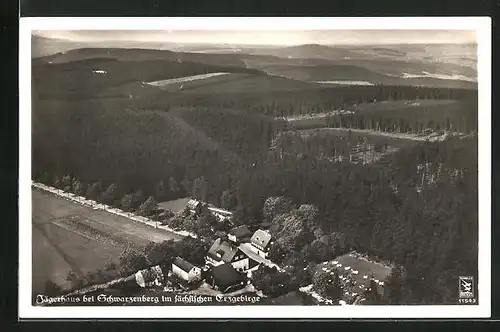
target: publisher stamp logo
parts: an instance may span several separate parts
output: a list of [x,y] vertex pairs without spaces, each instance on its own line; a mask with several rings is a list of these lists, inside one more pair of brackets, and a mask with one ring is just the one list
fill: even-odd
[[472,276],[460,276],[459,279],[459,298],[462,299],[469,299],[474,297],[474,281]]

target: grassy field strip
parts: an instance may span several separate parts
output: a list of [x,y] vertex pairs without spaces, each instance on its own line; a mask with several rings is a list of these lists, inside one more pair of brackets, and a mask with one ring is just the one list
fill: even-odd
[[370,82],[366,81],[345,80],[338,80],[336,81],[312,81],[315,83],[329,85],[327,84],[340,85],[349,85],[368,86],[373,86],[374,84]]
[[274,118],[277,120],[285,120],[290,122],[303,120],[308,119],[317,119],[326,118],[330,116],[334,116],[348,114],[352,114],[352,112],[351,111],[341,110],[333,110],[335,111],[310,114],[301,115],[289,116],[283,118],[279,117]]
[[100,209],[115,215],[124,217],[134,221],[139,222],[144,224],[155,228],[164,230],[178,235],[185,236],[190,236],[196,238],[198,235],[185,231],[176,231],[172,229],[167,226],[158,225],[158,223],[148,218],[140,216],[125,212],[119,209],[110,207],[110,206],[104,204],[100,204],[94,201],[86,199],[83,197],[77,196],[71,193],[67,193],[61,190],[39,183],[32,182],[32,185],[36,188],[52,193],[56,195],[80,204],[86,206],[91,207],[94,209]]
[[402,139],[412,140],[425,142],[426,141],[440,141],[444,140],[447,136],[446,134],[442,135],[433,134],[426,136],[418,136],[414,134],[395,133],[391,132],[386,132],[371,130],[364,129],[342,128],[321,128],[327,130],[331,130],[350,131],[358,133],[375,135],[389,137],[393,138]]
[[151,82],[147,82],[147,84],[154,86],[162,86],[172,84],[189,82],[197,80],[206,79],[212,77],[229,74],[230,73],[223,72],[220,72],[216,73],[212,73],[196,75],[178,78],[169,79]]

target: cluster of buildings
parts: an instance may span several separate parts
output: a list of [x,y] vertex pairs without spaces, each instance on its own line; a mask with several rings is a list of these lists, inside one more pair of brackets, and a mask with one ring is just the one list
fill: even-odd
[[247,284],[252,272],[258,269],[262,264],[266,265],[270,262],[267,259],[271,236],[267,231],[259,229],[252,234],[246,225],[233,228],[229,231],[226,239],[219,238],[215,240],[206,254],[205,259],[205,265],[202,267],[197,267],[181,258],[178,258],[172,265],[172,272],[175,276],[188,283],[200,281],[204,279],[212,288],[223,293],[232,292],[244,287]]
[[[219,238],[215,240],[206,254],[204,266],[197,266],[181,257],[177,257],[172,264],[169,276],[185,290],[196,288],[203,280],[213,289],[222,293],[230,293],[243,288],[250,283],[252,272],[256,270],[262,265],[272,265],[267,259],[271,238],[270,232],[260,229],[252,233],[246,225],[231,228],[227,235],[227,239]],[[137,283],[142,287],[161,285],[161,280],[165,280],[164,274],[156,266],[149,269],[137,272],[136,277]],[[197,208],[192,204],[188,204],[189,208]]]
[[[242,289],[251,283],[252,273],[257,270],[263,265],[280,268],[267,259],[272,238],[270,233],[264,229],[250,230],[248,226],[242,225],[230,229],[224,238],[217,238],[205,254],[203,266],[198,266],[182,257],[178,257],[173,261],[169,270],[163,273],[159,267],[153,267],[136,273],[136,281],[141,287],[156,286],[163,286],[162,281],[179,286],[181,291],[195,290],[204,282],[216,292],[225,293],[231,293]],[[335,260],[321,264],[317,269],[331,274],[338,273],[344,290],[342,298],[345,303],[355,304],[364,299],[362,295],[370,286],[374,280],[379,292],[383,291],[385,278],[391,273],[389,267],[351,253],[339,257]],[[231,220],[231,213],[190,198],[183,203],[191,213],[199,213],[201,209],[207,209],[221,221]],[[304,301],[303,296],[296,292],[295,296],[297,301]]]

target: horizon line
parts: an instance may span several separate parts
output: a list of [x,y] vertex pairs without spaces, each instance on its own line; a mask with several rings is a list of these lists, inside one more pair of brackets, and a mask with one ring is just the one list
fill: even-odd
[[[196,42],[182,42],[182,43],[170,41],[163,41],[153,40],[149,41],[139,40],[114,40],[112,39],[95,41],[89,40],[75,40],[67,38],[57,37],[49,37],[37,35],[33,31],[31,35],[32,38],[36,37],[37,38],[49,40],[56,42],[58,41],[63,42],[80,43],[101,44],[109,42],[110,43],[133,43],[146,44],[151,43],[155,44],[190,45],[210,45],[253,46],[253,47],[262,46],[288,47],[305,46],[324,46],[328,47],[337,46],[368,46],[391,45],[457,45],[477,45],[476,41],[449,42],[439,41],[432,41],[426,42],[418,41],[402,43],[404,42],[392,42],[370,43],[361,42],[357,43],[345,43],[347,42],[339,43],[307,43],[285,44],[256,44],[234,43]],[[95,47],[98,48],[106,48],[104,47]],[[121,47],[113,47],[117,49]]]

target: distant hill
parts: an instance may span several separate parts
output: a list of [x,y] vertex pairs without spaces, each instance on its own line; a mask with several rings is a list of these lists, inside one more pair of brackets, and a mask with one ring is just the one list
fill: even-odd
[[[181,61],[158,60],[130,61],[120,61],[115,58],[106,58],[102,52],[90,52],[94,58],[77,57],[71,62],[47,63],[38,59],[34,60],[32,69],[33,83],[33,92],[37,94],[39,98],[44,99],[58,98],[63,99],[87,98],[103,92],[108,89],[130,83],[136,82],[140,83],[209,73],[220,72],[242,73],[264,75],[258,70],[235,66],[235,67],[216,65],[211,65],[193,62]],[[88,53],[78,51],[78,55],[84,55]]]
[[175,52],[167,50],[162,50],[135,48],[80,48],[49,55],[38,59],[48,63],[64,63],[95,58],[106,58],[115,59],[121,61],[142,61],[163,60],[180,62],[196,62],[204,64],[227,66],[234,66],[245,67],[244,63],[238,55],[226,54],[213,54],[193,53]]
[[343,59],[346,57],[352,56],[352,52],[346,49],[327,46],[315,44],[305,44],[307,45],[294,46],[282,48],[274,49],[261,49],[253,54],[261,54],[272,55],[285,58],[298,58],[321,59],[336,60]]
[[[136,62],[159,60],[178,62],[193,62],[210,65],[260,69],[272,74],[300,80],[308,76],[312,81],[350,79],[389,84],[425,84],[430,83],[434,86],[441,86],[474,88],[474,84],[460,81],[471,81],[477,78],[477,49],[475,45],[419,44],[399,45],[329,45],[309,44],[285,47],[268,47],[227,45],[185,45],[162,43],[117,42],[97,43],[79,43],[56,39],[50,39],[34,36],[32,40],[33,54],[37,62],[63,63],[96,58],[108,58],[121,61]],[[399,79],[406,75],[428,76],[424,73],[430,73],[430,77],[421,77],[417,79]],[[344,78],[337,75],[344,76],[346,69],[351,73]],[[438,79],[447,76],[454,79]],[[287,69],[283,66],[296,66]],[[293,75],[285,73],[292,70]],[[322,66],[315,69],[311,66]]]
[[38,58],[48,56],[56,53],[65,52],[74,49],[84,47],[84,45],[75,42],[58,39],[47,38],[38,36],[32,36],[31,41],[31,46],[32,58]]
[[[404,77],[401,73],[403,72],[401,67],[398,76],[397,71],[392,75],[384,74],[378,71],[369,69],[365,67],[345,64],[333,65],[302,66],[288,65],[282,66],[278,65],[274,66],[268,66],[262,70],[271,75],[278,75],[292,79],[312,82],[327,81],[346,81],[346,85],[353,81],[361,81],[373,84],[396,85],[420,85],[432,87],[465,88],[468,89],[477,89],[477,83],[459,79],[445,79],[429,76],[422,75],[422,77]],[[401,65],[396,63],[395,66]],[[375,64],[373,68],[377,68]]]
[[48,38],[32,35],[31,41],[32,47],[32,58],[37,58],[77,49],[88,48],[119,48],[128,49],[133,48],[159,50],[175,50],[183,46],[175,43],[153,42],[140,42],[126,41],[84,42],[78,42],[69,40],[54,38]]

